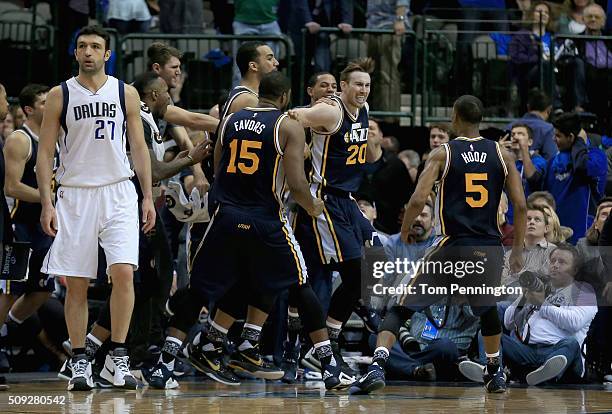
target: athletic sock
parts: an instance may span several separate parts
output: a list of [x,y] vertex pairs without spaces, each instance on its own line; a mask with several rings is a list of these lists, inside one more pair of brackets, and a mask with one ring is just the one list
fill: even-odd
[[262,327],[249,323],[245,323],[241,335],[242,343],[239,345],[238,350],[241,351],[256,347],[258,345],[261,334]]
[[380,346],[375,349],[372,361],[373,361],[373,364],[377,365],[383,368],[384,368],[388,360],[389,356],[389,351],[386,347]]
[[325,367],[326,365],[337,366],[335,358],[334,358],[330,340],[327,340],[314,344],[314,349],[318,359],[321,363],[321,367]]

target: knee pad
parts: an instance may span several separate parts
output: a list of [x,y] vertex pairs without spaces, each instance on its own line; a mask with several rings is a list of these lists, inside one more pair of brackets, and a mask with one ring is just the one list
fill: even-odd
[[407,308],[402,306],[393,306],[388,312],[383,321],[379,329],[379,333],[385,331],[391,332],[397,337],[401,326],[405,322],[411,317],[414,312]]
[[249,306],[254,307],[263,312],[269,314],[276,300],[277,296],[276,294],[265,293],[261,292],[254,292],[253,296],[248,302]]
[[488,310],[481,314],[480,318],[481,324],[481,332],[482,336],[494,336],[502,333],[502,328],[497,309],[497,307],[490,307]]
[[[220,310],[237,320],[246,318],[248,298],[247,300],[242,292],[245,289],[238,289],[235,287],[229,290],[215,305],[215,308]],[[214,313],[210,314],[214,317]]]

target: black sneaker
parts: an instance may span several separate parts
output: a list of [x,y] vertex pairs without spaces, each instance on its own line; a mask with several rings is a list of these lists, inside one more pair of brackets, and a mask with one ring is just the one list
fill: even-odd
[[179,384],[176,380],[172,372],[163,362],[159,361],[148,373],[142,373],[146,375],[146,380],[150,387],[157,389],[171,389],[178,388]]
[[343,358],[337,341],[331,341],[331,345],[334,357],[340,369],[339,377],[343,385],[347,387],[353,384],[358,378],[359,374],[355,371],[345,362]]
[[295,382],[297,379],[298,361],[300,353],[300,344],[292,344],[288,341],[284,341],[284,350],[281,364],[281,368],[284,372],[284,376],[281,378],[282,382],[291,384]]
[[506,391],[506,380],[507,380],[505,372],[500,368],[493,374],[489,374],[485,371],[483,377],[485,388],[489,393],[502,393]]
[[433,363],[429,363],[424,365],[416,367],[413,372],[413,376],[415,380],[420,381],[436,381],[437,376],[435,367]]
[[114,385],[110,382],[101,376],[100,373],[103,368],[103,366],[95,365],[97,364],[92,364],[92,376],[93,382],[95,387],[103,389],[112,388]]
[[382,389],[385,385],[385,374],[383,368],[376,364],[373,364],[368,367],[368,372],[357,381],[350,387],[349,394],[354,395],[359,395],[368,394],[377,390]]
[[70,361],[70,365],[72,373],[72,377],[69,381],[67,389],[70,391],[90,391],[94,386],[92,376],[91,364],[84,355],[77,357],[73,357]]
[[355,307],[354,312],[364,323],[366,330],[370,333],[374,334],[378,333],[378,329],[382,321],[382,319],[377,311],[364,305],[359,305]]
[[230,368],[247,372],[258,378],[273,380],[281,379],[284,375],[284,371],[263,360],[259,351],[259,346],[255,346],[255,347],[240,351],[233,355],[228,364]]
[[70,358],[67,358],[64,362],[57,375],[58,377],[59,378],[68,381],[72,378],[72,373],[70,361]]
[[229,369],[225,365],[223,359],[223,349],[220,347],[212,351],[203,351],[200,346],[195,346],[191,343],[187,344],[189,362],[198,370],[217,382],[227,385],[240,385],[240,379]]
[[348,385],[340,380],[341,371],[339,365],[333,365],[327,364],[321,372],[322,378],[324,382],[326,390],[339,390],[347,388],[350,385]]

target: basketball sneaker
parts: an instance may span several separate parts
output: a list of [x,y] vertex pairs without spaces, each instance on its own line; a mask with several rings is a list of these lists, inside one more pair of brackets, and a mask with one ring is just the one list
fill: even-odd
[[198,370],[217,382],[227,385],[240,385],[240,379],[229,369],[225,365],[223,359],[223,348],[220,346],[210,351],[203,351],[201,347],[190,343],[187,345],[189,362]]
[[485,366],[470,360],[460,362],[458,367],[461,374],[470,380],[479,383],[483,383],[484,381]]
[[368,367],[368,372],[352,385],[349,390],[349,394],[354,395],[359,395],[368,394],[377,390],[382,389],[385,385],[385,374],[383,368],[376,364],[373,364]]
[[497,371],[493,374],[489,374],[486,369],[483,376],[484,385],[486,390],[490,393],[501,393],[505,392],[507,388],[506,383],[507,378],[505,373],[500,366]]
[[100,374],[102,378],[111,383],[116,387],[128,389],[136,389],[138,383],[136,379],[130,371],[129,357],[126,348],[117,348],[113,351],[111,351],[106,356],[105,362]]
[[72,374],[72,376],[69,381],[67,389],[70,391],[89,391],[94,387],[91,364],[87,359],[85,355],[78,355],[73,357],[70,362],[70,367]]
[[244,371],[258,378],[273,380],[277,380],[282,378],[285,372],[262,359],[258,345],[255,347],[236,352],[229,361],[229,367],[236,370]]
[[282,358],[281,369],[285,372],[282,378],[282,382],[291,384],[295,382],[297,379],[298,361],[300,353],[300,344],[293,344],[288,341],[284,341],[284,350]]
[[72,374],[71,363],[70,365],[71,358],[67,358],[64,362],[57,375],[58,377],[59,378],[68,381],[72,378]]
[[557,355],[548,359],[542,366],[526,375],[526,380],[529,385],[536,385],[541,383],[555,378],[561,374],[564,370],[567,365],[567,358],[563,355]]
[[174,389],[179,387],[179,383],[177,382],[173,373],[161,360],[155,366],[151,368],[148,372],[142,371],[143,375],[148,383],[150,387],[157,389]]
[[[338,343],[334,341],[331,341],[332,351],[337,364],[340,370],[338,377],[342,384],[342,388],[346,388],[352,385],[357,379],[357,373],[353,370],[350,367],[344,360],[339,349]],[[307,352],[302,360],[302,364],[308,368],[322,372],[324,370],[315,354],[314,347],[311,347]]]

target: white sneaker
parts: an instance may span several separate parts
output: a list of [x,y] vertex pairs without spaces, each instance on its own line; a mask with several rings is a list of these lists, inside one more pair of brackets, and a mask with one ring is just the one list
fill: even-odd
[[73,358],[70,362],[70,367],[72,371],[72,376],[69,381],[67,389],[70,391],[89,391],[94,387],[91,364],[85,357],[81,357],[77,361]]
[[100,375],[102,378],[111,383],[116,387],[128,389],[136,389],[138,382],[130,371],[129,364],[129,357],[125,348],[118,348],[106,355],[106,357],[103,369],[101,370]]
[[320,372],[321,370],[321,364],[317,357],[315,356],[314,351],[314,347],[311,347],[300,361],[302,366],[310,369],[316,372]]
[[558,355],[548,359],[544,364],[537,369],[527,374],[526,379],[528,385],[536,385],[549,380],[555,378],[562,373],[565,368],[567,364],[567,358],[562,355]]
[[462,361],[459,365],[459,371],[468,379],[475,382],[480,383],[484,383],[483,374],[484,376],[485,366],[477,363],[473,361],[467,360],[469,361]]

